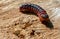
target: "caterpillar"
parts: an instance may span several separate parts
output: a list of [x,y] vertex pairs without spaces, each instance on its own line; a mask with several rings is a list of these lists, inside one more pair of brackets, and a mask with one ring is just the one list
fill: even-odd
[[38,5],[29,3],[24,3],[26,4],[22,4],[20,7],[20,11],[23,12],[27,11],[32,12],[33,12],[38,16],[40,21],[43,22],[44,21],[48,21],[49,19],[49,17],[47,13],[43,8]]

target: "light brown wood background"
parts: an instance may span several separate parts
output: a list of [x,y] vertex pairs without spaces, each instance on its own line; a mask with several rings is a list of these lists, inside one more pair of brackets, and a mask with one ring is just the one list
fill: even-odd
[[[0,39],[60,39],[60,16],[58,16],[60,14],[60,11],[59,10],[60,10],[60,0],[0,0]],[[28,15],[28,14],[23,14],[23,13],[19,12],[19,8],[21,4],[27,2],[33,3],[38,5],[40,6],[43,8],[47,11],[47,13],[48,14],[51,21],[53,24],[54,25],[54,29],[50,29],[48,28],[45,25],[41,24],[41,22],[39,21],[39,18],[36,15],[33,15],[31,14],[31,15]],[[31,33],[34,33],[34,35],[31,34]],[[32,30],[34,30],[32,31]],[[33,32],[33,31],[35,31]]]

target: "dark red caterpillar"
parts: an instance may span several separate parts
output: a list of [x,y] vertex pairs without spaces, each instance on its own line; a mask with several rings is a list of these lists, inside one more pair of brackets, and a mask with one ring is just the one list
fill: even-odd
[[22,4],[20,7],[20,11],[22,12],[25,11],[33,12],[38,15],[39,18],[41,22],[46,21],[50,20],[49,19],[48,15],[47,15],[46,11],[39,6],[35,4],[28,3],[24,3],[26,4]]

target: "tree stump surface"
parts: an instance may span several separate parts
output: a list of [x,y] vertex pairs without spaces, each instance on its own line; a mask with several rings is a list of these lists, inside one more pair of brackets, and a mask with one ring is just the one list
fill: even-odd
[[[60,0],[0,0],[0,39],[60,39]],[[19,8],[22,3],[28,3],[26,2],[30,3],[28,2],[36,4],[40,6],[46,10],[48,15],[49,15],[49,17],[52,23],[54,28],[52,29],[51,29],[47,27],[43,24],[42,24],[37,16],[33,14],[25,14],[19,11]]]

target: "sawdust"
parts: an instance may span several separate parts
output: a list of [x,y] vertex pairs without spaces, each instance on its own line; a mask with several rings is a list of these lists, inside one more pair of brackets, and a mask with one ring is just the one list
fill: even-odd
[[[0,39],[60,39],[60,19],[59,21],[60,17],[60,0],[28,0],[30,1],[26,0],[0,0]],[[53,25],[54,29],[51,29],[47,27],[43,24],[42,24],[37,16],[32,14],[25,14],[19,11],[19,8],[22,3],[25,3],[23,2],[28,2],[36,4],[40,6],[46,10],[48,15],[49,15],[49,17]]]

